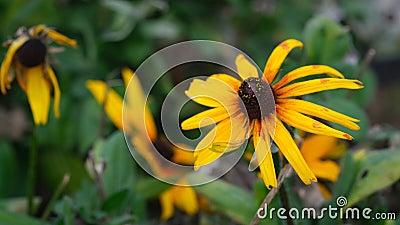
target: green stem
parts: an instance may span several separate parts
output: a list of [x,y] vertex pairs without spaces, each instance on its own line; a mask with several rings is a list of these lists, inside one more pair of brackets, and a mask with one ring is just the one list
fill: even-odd
[[44,222],[47,219],[56,202],[58,198],[61,194],[64,189],[69,182],[70,178],[70,176],[69,174],[65,174],[62,181],[60,183],[57,187],[49,202],[46,207],[44,212],[41,218]]
[[28,186],[27,194],[28,215],[32,215],[34,214],[33,199],[34,201],[35,187],[36,173],[37,153],[36,132],[36,126],[34,123],[32,131],[32,136],[30,152],[29,157],[28,177],[28,181],[27,188]]

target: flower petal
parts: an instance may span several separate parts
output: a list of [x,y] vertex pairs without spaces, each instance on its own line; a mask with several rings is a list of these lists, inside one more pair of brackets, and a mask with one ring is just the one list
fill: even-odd
[[277,119],[275,119],[276,123],[276,127],[275,134],[270,134],[273,138],[279,149],[297,173],[298,175],[305,184],[310,184],[312,180],[313,182],[317,182],[317,179],[305,161],[293,139],[290,134],[281,122]]
[[273,89],[276,90],[294,80],[308,76],[312,75],[325,74],[331,77],[338,78],[344,78],[343,74],[338,71],[335,69],[329,66],[323,65],[311,65],[307,66],[304,66],[296,69],[292,71],[287,74],[278,82],[274,85],[273,84]]
[[309,165],[311,169],[318,178],[329,180],[329,181],[334,182],[337,180],[340,172],[340,168],[338,164],[331,160],[317,160],[319,161],[314,161],[310,162],[306,161],[308,165]]
[[56,76],[54,72],[50,66],[46,66],[46,72],[52,84],[54,92],[54,101],[53,110],[56,118],[58,118],[60,115],[59,106],[60,108],[60,103],[61,93],[58,82]]
[[127,67],[123,67],[125,68],[122,68],[121,72],[123,80],[125,87],[127,87],[132,77],[135,76],[134,72],[130,69]]
[[173,153],[172,160],[173,162],[178,163],[184,165],[193,165],[195,160],[193,151],[191,151],[189,146],[182,146],[182,144],[180,144],[179,147],[175,146],[175,144],[172,148]]
[[304,131],[316,134],[325,135],[331,136],[343,139],[352,140],[352,137],[348,134],[332,128],[322,123],[300,113],[290,109],[277,105],[276,110],[277,108],[277,114],[280,119],[289,125],[297,128]]
[[211,107],[220,107],[222,104],[225,108],[230,105],[238,104],[238,98],[237,91],[232,88],[229,84],[219,79],[213,77],[209,77],[205,80],[195,79],[191,82],[189,89],[185,91],[185,94],[194,101],[200,104]]
[[173,196],[172,188],[170,188],[162,193],[160,196],[160,201],[162,213],[161,214],[161,220],[165,221],[172,217],[174,213]]
[[278,99],[276,103],[283,107],[292,110],[308,115],[317,117],[327,121],[330,121],[341,125],[353,130],[359,130],[360,128],[355,122],[359,122],[359,120],[329,109],[320,105],[309,102],[304,100],[294,99]]
[[313,161],[314,159],[327,158],[331,153],[331,152],[335,151],[337,146],[338,146],[338,139],[334,137],[322,135],[311,135],[304,140],[300,149],[301,152],[306,161]]
[[217,107],[202,112],[195,115],[189,118],[182,122],[181,126],[183,130],[189,130],[207,126],[213,124],[217,123],[229,117],[229,115],[226,110],[222,107]]
[[298,47],[302,48],[303,46],[302,42],[299,41],[294,39],[289,39],[285,41],[284,41],[277,46],[273,51],[267,61],[263,74],[264,78],[266,79],[269,84],[271,84],[279,70],[280,69],[283,62],[287,56],[294,48]]
[[75,48],[77,46],[77,42],[76,41],[65,36],[60,33],[59,33],[52,29],[47,27],[44,25],[38,25],[34,27],[33,31],[33,35],[34,37],[38,36],[41,32],[43,32],[49,37],[57,43],[63,45]]
[[235,91],[239,91],[238,90],[242,82],[230,75],[224,74],[214,74],[210,76],[217,79],[218,79],[226,83],[232,87]]
[[22,36],[17,39],[13,41],[9,47],[5,57],[1,65],[0,74],[0,80],[1,92],[6,95],[6,89],[9,85],[11,81],[8,76],[10,69],[14,56],[18,50],[18,49],[30,38],[26,36]]
[[174,202],[177,208],[183,211],[187,214],[192,216],[196,214],[199,210],[199,205],[197,200],[197,196],[193,188],[192,187],[184,186],[174,186],[172,189]]
[[280,98],[292,97],[304,95],[317,92],[326,90],[330,90],[342,88],[347,89],[358,89],[363,88],[362,83],[357,80],[342,79],[334,78],[323,78],[321,79],[315,79],[307,81],[300,82],[289,85],[275,91],[275,94]]
[[25,75],[27,83],[27,90],[26,92],[30,106],[32,111],[35,124],[39,125],[43,125],[47,123],[50,104],[50,94],[51,90],[48,82],[45,77],[42,65],[29,68],[25,68]]
[[255,148],[255,152],[256,156],[263,180],[267,188],[269,189],[272,187],[277,187],[277,182],[272,155],[272,153],[270,150],[270,139],[269,141],[270,136],[266,133],[262,132],[261,125],[260,121],[256,121],[254,126],[253,141]]
[[118,129],[122,130],[122,103],[123,105],[122,99],[113,89],[109,88],[105,82],[97,80],[86,80],[86,86],[91,92],[99,103],[104,106],[104,110],[113,123]]
[[157,140],[157,129],[155,124],[154,119],[149,108],[148,108],[141,84],[138,76],[133,73],[133,71],[127,68],[123,68],[122,73],[125,84],[129,83],[126,90],[125,95],[125,100],[124,107],[127,107],[124,110],[124,125],[129,125],[124,127],[128,133],[136,131],[139,132],[146,132],[152,141]]
[[245,58],[245,56],[241,54],[239,54],[236,58],[235,62],[238,74],[243,80],[245,80],[252,77],[258,78],[259,77],[257,68]]

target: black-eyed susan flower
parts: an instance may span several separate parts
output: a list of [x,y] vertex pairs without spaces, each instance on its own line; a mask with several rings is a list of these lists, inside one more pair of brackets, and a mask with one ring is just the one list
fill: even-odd
[[[243,143],[240,139],[249,138],[252,133],[255,150],[255,161],[259,166],[266,187],[277,187],[277,181],[270,146],[270,136],[281,152],[294,169],[305,184],[318,181],[302,156],[290,133],[282,122],[295,128],[315,134],[326,135],[349,140],[353,139],[350,135],[330,127],[310,117],[315,117],[336,123],[355,130],[359,129],[358,120],[316,104],[297,98],[304,95],[322,91],[342,88],[347,89],[359,89],[363,87],[360,81],[345,79],[341,73],[327,65],[311,65],[298,68],[288,73],[279,81],[274,80],[284,60],[292,49],[303,46],[302,42],[291,39],[283,42],[274,49],[266,64],[262,75],[260,78],[257,68],[242,55],[238,55],[235,62],[240,80],[225,74],[215,74],[204,80],[194,79],[186,93],[191,99],[198,103],[212,108],[196,115],[182,122],[182,129],[187,130],[194,129],[216,123],[215,127],[197,144],[195,151],[195,170],[214,161],[238,143]],[[326,74],[330,78],[321,78],[298,82],[292,82],[298,79],[319,74]],[[220,143],[227,143],[224,149],[219,148],[215,151],[215,146],[224,146]]]
[[17,31],[17,38],[4,43],[9,48],[1,65],[0,78],[0,83],[1,91],[4,95],[10,87],[12,82],[16,76],[19,86],[26,92],[29,104],[32,111],[34,122],[35,124],[42,125],[47,123],[52,89],[54,94],[54,114],[57,119],[59,116],[59,107],[61,94],[56,75],[49,64],[48,55],[52,51],[49,45],[53,40],[59,44],[71,47],[76,47],[76,41],[69,38],[59,33],[54,30],[43,25],[39,25],[33,27],[28,30],[21,28]]
[[[169,177],[169,172],[167,168],[163,168],[161,163],[153,153],[151,144],[155,146],[160,153],[164,155],[168,155],[173,162],[188,165],[193,165],[194,160],[193,153],[185,151],[186,147],[182,149],[167,142],[165,138],[159,136],[152,115],[145,102],[145,97],[143,93],[139,79],[134,74],[129,68],[123,68],[122,74],[125,86],[129,83],[134,87],[128,89],[126,93],[128,101],[132,101],[131,103],[124,106],[129,108],[124,111],[132,115],[125,124],[124,131],[130,136],[130,140],[140,154],[148,163],[154,173],[158,176],[165,177]],[[174,206],[181,210],[189,215],[193,215],[197,213],[199,209],[199,204],[194,189],[188,186],[173,186],[160,194],[160,201],[162,209],[161,216],[161,220],[166,220],[173,216],[174,212]],[[97,80],[90,80],[85,83],[87,87],[95,97],[98,102],[103,106],[106,113],[116,127],[122,130],[122,117],[123,99],[119,96],[117,92],[107,86],[105,82]],[[183,179],[179,183],[183,185],[188,182]],[[151,143],[146,142],[147,137],[151,139]],[[142,122],[140,118],[145,118],[145,123]],[[146,106],[144,110],[142,106]]]
[[[342,142],[338,139],[334,137],[327,136],[321,135],[310,135],[304,139],[300,149],[302,155],[312,171],[318,179],[330,182],[336,182],[338,178],[340,171],[340,166],[333,160],[340,158],[346,151],[346,143]],[[326,199],[330,199],[331,195],[326,186],[322,185],[319,185],[319,188],[322,194]]]

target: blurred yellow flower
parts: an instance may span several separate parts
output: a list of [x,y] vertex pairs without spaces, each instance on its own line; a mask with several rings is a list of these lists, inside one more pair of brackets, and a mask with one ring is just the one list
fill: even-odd
[[[193,165],[194,159],[192,153],[171,144],[164,138],[158,137],[155,123],[150,111],[147,106],[143,110],[142,106],[145,106],[145,97],[139,80],[129,68],[123,68],[122,72],[125,88],[129,83],[134,86],[128,89],[126,93],[129,97],[126,99],[131,103],[124,106],[129,108],[126,111],[133,115],[128,120],[128,125],[124,127],[126,132],[130,135],[131,141],[138,151],[146,160],[149,164],[152,170],[158,175],[163,177],[168,176],[168,169],[162,168],[161,164],[152,153],[151,147],[145,141],[148,135],[153,144],[161,154],[172,154],[171,160],[177,163],[189,165]],[[199,209],[199,204],[194,189],[188,186],[174,186],[160,194],[160,201],[162,209],[161,219],[166,220],[173,216],[174,212],[174,206],[186,213],[190,215],[196,214]],[[99,103],[104,106],[104,110],[113,123],[122,131],[122,115],[123,99],[113,89],[109,88],[105,82],[97,80],[89,80],[85,84]],[[145,127],[142,126],[143,122],[139,118],[145,118]],[[188,183],[182,179],[180,183],[183,184]],[[144,113],[144,116],[139,116],[140,113]]]
[[77,42],[59,33],[54,30],[43,25],[38,25],[27,30],[21,27],[17,32],[17,38],[14,40],[10,40],[4,43],[8,48],[7,53],[1,65],[0,78],[0,83],[1,91],[4,95],[10,87],[12,82],[16,76],[19,86],[26,92],[29,104],[33,115],[34,123],[38,125],[42,125],[47,123],[52,89],[54,94],[54,114],[57,119],[59,116],[59,107],[61,94],[56,76],[49,64],[48,55],[52,50],[48,45],[53,41],[59,44],[71,47],[77,47]]
[[[292,49],[304,46],[299,40],[290,39],[279,44],[273,51],[266,64],[262,78],[255,67],[242,55],[238,55],[235,62],[240,80],[225,74],[215,74],[205,80],[195,79],[185,93],[193,100],[198,103],[212,108],[196,115],[182,122],[182,129],[189,130],[217,123],[215,127],[200,141],[195,150],[195,169],[208,164],[220,157],[223,153],[236,148],[253,134],[253,140],[255,148],[254,164],[259,165],[264,182],[267,187],[277,187],[277,183],[270,145],[270,136],[305,184],[317,181],[316,177],[305,161],[291,135],[281,121],[291,126],[311,133],[331,136],[349,140],[353,139],[350,135],[330,127],[310,117],[316,117],[342,125],[351,129],[358,130],[359,126],[355,123],[360,121],[316,104],[295,98],[300,96],[322,91],[341,88],[350,89],[358,89],[363,88],[361,81],[345,79],[341,73],[327,65],[309,65],[298,68],[288,73],[279,81],[273,82],[284,60]],[[309,76],[320,74],[326,74],[332,78],[322,78],[292,83],[292,81]],[[275,106],[269,105],[275,99]]]
[[[302,155],[312,171],[318,179],[321,179],[332,182],[336,182],[338,178],[340,172],[340,168],[338,164],[333,160],[341,157],[346,151],[346,143],[342,142],[338,139],[334,137],[319,135],[310,135],[312,136],[306,137],[300,149]],[[327,188],[323,185],[319,185],[321,192],[325,198],[330,199],[331,195]]]

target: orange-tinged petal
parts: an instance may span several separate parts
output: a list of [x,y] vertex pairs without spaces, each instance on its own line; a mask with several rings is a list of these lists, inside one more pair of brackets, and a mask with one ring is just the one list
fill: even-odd
[[243,80],[245,80],[252,77],[258,78],[259,77],[257,68],[245,58],[245,56],[241,54],[239,54],[236,58],[235,62],[238,74]]
[[322,195],[326,200],[330,200],[332,197],[332,195],[326,186],[320,183],[317,184],[320,191]]
[[200,104],[211,107],[218,107],[222,105],[226,108],[231,105],[238,105],[237,91],[232,88],[229,84],[217,78],[210,77],[205,80],[198,79],[194,79],[191,83],[189,89],[185,91],[185,94],[194,101]]
[[139,132],[147,132],[147,133],[152,141],[157,140],[157,129],[152,115],[150,110],[147,105],[146,101],[140,81],[137,76],[129,68],[124,68],[122,71],[124,82],[126,83],[129,78],[130,81],[125,94],[125,108],[124,113],[128,113],[124,117],[127,123],[129,122],[131,124],[125,124],[133,127],[133,130],[137,130]]
[[297,128],[301,130],[309,132],[315,134],[326,135],[335,137],[343,139],[352,140],[352,138],[350,135],[332,128],[322,123],[300,113],[283,107],[278,104],[276,108],[277,110],[277,114],[280,119],[289,125]]
[[14,56],[20,47],[30,38],[26,36],[22,36],[17,39],[13,41],[9,47],[5,57],[1,65],[0,74],[0,80],[1,92],[6,95],[6,90],[9,85],[11,81],[8,76],[10,69]]
[[279,149],[297,173],[298,175],[305,184],[310,184],[312,180],[314,182],[318,182],[315,176],[305,161],[293,139],[290,134],[281,122],[277,119],[275,119],[276,123],[276,127],[275,134],[270,134],[273,138]]
[[58,118],[60,115],[59,106],[60,108],[60,103],[61,93],[58,82],[56,76],[54,72],[50,66],[46,66],[46,72],[52,84],[54,92],[54,101],[53,110],[56,118]]
[[262,132],[261,125],[260,121],[256,121],[254,125],[253,141],[255,148],[255,152],[256,156],[263,180],[267,188],[273,187],[277,188],[277,181],[273,162],[272,153],[270,150],[270,142],[269,140],[270,136],[266,133]]
[[161,216],[161,220],[165,221],[172,217],[174,213],[174,206],[172,188],[165,191],[163,192],[160,197],[161,210],[162,210]]
[[172,149],[173,153],[172,160],[173,162],[185,165],[193,165],[195,161],[194,154],[194,152],[187,149],[191,149],[188,147],[181,147],[181,144],[179,147],[173,146]]
[[322,91],[326,90],[341,89],[339,88],[350,89],[359,89],[363,88],[362,83],[357,80],[342,79],[334,78],[324,78],[320,79],[315,79],[291,84],[275,91],[275,94],[280,98],[294,97]]
[[279,70],[280,69],[283,62],[287,56],[294,48],[298,47],[302,48],[303,46],[302,42],[299,41],[294,39],[289,39],[281,43],[274,49],[269,58],[264,69],[263,75],[267,82],[271,84]]
[[338,78],[344,78],[343,74],[340,73],[340,72],[333,68],[325,65],[310,65],[308,66],[304,66],[296,69],[292,71],[287,74],[278,82],[274,85],[273,84],[273,89],[276,90],[294,80],[312,75],[325,74],[331,77]]
[[104,110],[113,123],[118,129],[122,130],[122,103],[123,105],[122,99],[113,89],[109,88],[105,82],[97,80],[88,80],[86,83],[86,87],[89,89],[96,99],[104,108]]
[[202,112],[197,114],[196,115],[189,118],[182,122],[181,126],[183,130],[189,130],[198,128],[206,126],[217,123],[229,117],[229,115],[223,107],[217,107]]
[[196,214],[197,213],[199,209],[199,205],[197,200],[197,196],[193,188],[188,186],[174,186],[172,189],[174,202],[178,209],[182,210],[183,211],[187,214],[192,216]]
[[341,125],[353,130],[359,130],[360,128],[355,122],[359,122],[359,120],[345,115],[327,108],[304,100],[294,99],[278,99],[277,104],[285,108],[292,110],[308,115],[317,117],[327,121],[330,121]]
[[335,151],[337,146],[338,146],[339,141],[340,140],[334,137],[322,135],[311,135],[304,140],[300,149],[301,152],[306,161],[310,160],[323,158],[325,157],[327,158],[331,153],[331,152]]
[[329,181],[334,182],[336,181],[338,177],[340,172],[340,168],[337,163],[331,160],[318,160],[312,161],[310,162],[306,160],[307,164],[309,165],[311,169],[318,178],[329,180]]
[[45,77],[42,65],[41,65],[25,69],[25,75],[27,83],[27,88],[26,92],[31,109],[33,114],[34,122],[37,125],[43,125],[47,123],[50,104],[50,94],[51,90],[48,82]]
[[232,87],[235,91],[239,91],[238,90],[242,82],[232,76],[225,74],[213,74],[215,75],[211,75],[211,77],[218,79],[226,83]]
[[76,41],[65,36],[60,33],[59,33],[52,29],[47,27],[44,25],[39,25],[34,27],[33,32],[34,37],[35,37],[41,33],[42,32],[43,32],[49,37],[57,43],[63,45],[76,48],[75,47],[77,46],[77,42]]

